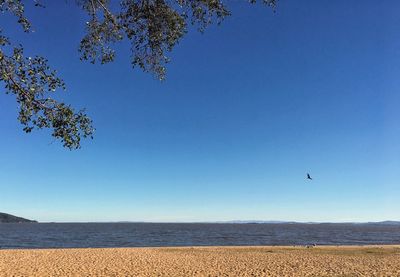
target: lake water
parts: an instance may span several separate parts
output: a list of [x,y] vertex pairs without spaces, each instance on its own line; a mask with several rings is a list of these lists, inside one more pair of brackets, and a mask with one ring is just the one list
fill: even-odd
[[212,245],[219,246],[242,245],[305,245],[309,244],[328,245],[354,245],[377,244],[400,244],[400,225],[362,224],[227,224],[185,223],[40,223],[36,224],[26,223],[0,224],[0,248],[38,248],[127,247],[174,246],[207,246]]

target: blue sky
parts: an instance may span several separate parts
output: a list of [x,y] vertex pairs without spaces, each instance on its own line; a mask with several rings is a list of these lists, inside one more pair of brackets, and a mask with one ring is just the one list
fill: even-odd
[[[400,47],[398,1],[306,1],[280,1],[275,15],[268,7],[230,0],[233,15],[220,26],[210,27],[204,35],[192,30],[173,51],[166,81],[160,82],[150,75],[130,68],[128,43],[118,45],[118,56],[114,63],[103,66],[80,62],[77,50],[86,17],[71,1],[46,1],[46,9],[27,10],[36,32],[27,36],[8,16],[1,19],[4,30],[16,42],[24,43],[26,53],[45,55],[67,83],[67,91],[58,97],[80,108],[84,106],[93,119],[97,130],[93,141],[85,141],[81,150],[68,151],[52,140],[47,131],[36,131],[26,136],[16,119],[18,109],[12,95],[0,94],[0,211],[45,221],[203,221],[244,219],[315,221],[352,221],[399,220],[400,170]],[[304,179],[308,171],[316,178],[310,183]]]

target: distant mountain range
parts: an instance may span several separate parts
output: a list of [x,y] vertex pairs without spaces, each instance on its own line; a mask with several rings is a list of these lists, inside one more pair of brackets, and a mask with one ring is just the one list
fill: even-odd
[[366,224],[375,224],[390,225],[400,225],[400,221],[382,221],[380,222],[369,222]]
[[[233,224],[360,224],[383,225],[391,225],[400,226],[400,221],[393,221],[387,220],[389,221],[371,222],[308,222],[286,221],[282,221],[272,220],[268,221],[262,220],[232,220],[228,221],[219,221],[197,222],[185,222],[188,223],[202,223]],[[31,220],[5,213],[0,213],[0,224],[3,223],[37,223],[37,221]],[[117,222],[100,222],[103,223],[159,223],[157,222],[147,222],[125,221],[119,221]],[[186,223],[184,222],[168,222],[171,223]]]
[[400,225],[400,221],[390,221],[370,222],[306,222],[286,221],[273,221],[253,220],[230,220],[232,221],[227,221],[209,222],[212,223],[222,223],[243,224],[370,224],[389,225]]
[[34,220],[29,220],[24,218],[15,216],[10,214],[4,213],[0,213],[0,223],[24,223],[29,222],[34,223],[38,222]]

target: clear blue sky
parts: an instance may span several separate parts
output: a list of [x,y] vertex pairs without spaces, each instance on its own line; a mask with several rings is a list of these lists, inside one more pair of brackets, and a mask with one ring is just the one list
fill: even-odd
[[[211,27],[202,35],[192,30],[173,51],[166,82],[160,83],[150,75],[130,68],[128,43],[120,45],[116,62],[103,66],[80,62],[77,49],[87,17],[70,1],[46,1],[46,9],[27,10],[36,32],[27,36],[6,17],[1,19],[4,29],[15,41],[25,43],[26,53],[45,55],[67,83],[68,90],[60,98],[79,107],[86,107],[97,129],[94,141],[86,141],[80,151],[68,151],[52,140],[47,131],[36,131],[29,135],[24,134],[16,119],[18,110],[13,96],[0,93],[0,211],[45,221],[197,221],[242,219],[320,221],[346,221],[399,220],[400,200],[400,31],[399,1],[330,1],[326,0],[302,1],[289,0],[279,2],[276,14],[262,5],[251,6],[244,1],[229,1],[233,15],[220,26]],[[305,180],[306,171],[316,178],[311,183]]]

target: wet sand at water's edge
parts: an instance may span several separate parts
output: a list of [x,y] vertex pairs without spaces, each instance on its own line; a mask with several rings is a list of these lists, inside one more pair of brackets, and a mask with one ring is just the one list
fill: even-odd
[[400,276],[400,246],[320,246],[309,248],[297,246],[293,247],[268,246],[244,247],[177,247],[155,248],[125,248],[22,250],[0,250],[0,276],[146,276],[309,276]]

